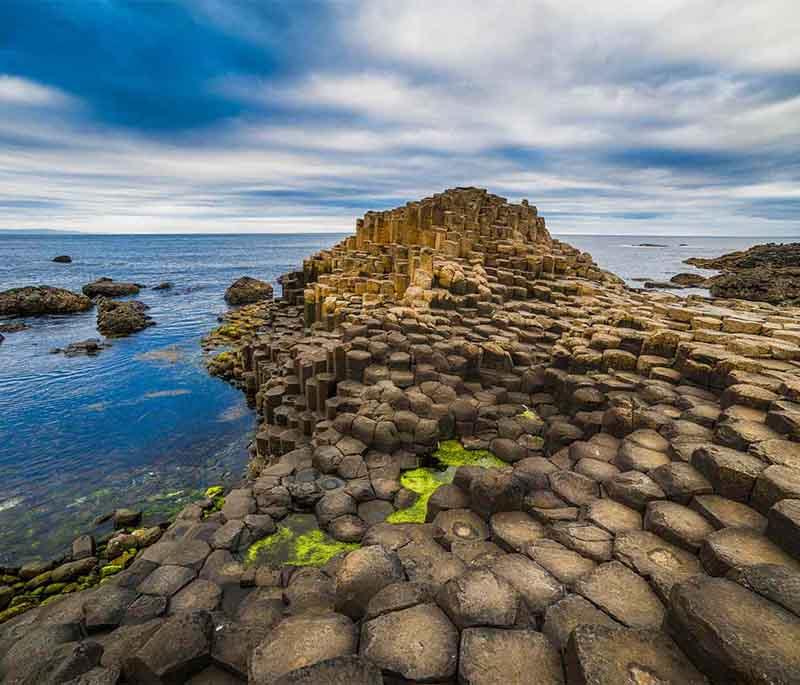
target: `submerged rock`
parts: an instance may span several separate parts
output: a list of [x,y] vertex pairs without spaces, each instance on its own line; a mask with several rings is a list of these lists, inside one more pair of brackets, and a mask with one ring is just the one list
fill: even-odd
[[52,261],[56,263],[72,263],[72,259],[70,256],[66,255],[60,255],[53,258]]
[[153,287],[153,290],[169,290],[173,288],[173,283],[166,281],[168,282],[163,282]]
[[238,279],[225,291],[225,299],[228,304],[235,305],[250,304],[264,300],[271,300],[273,296],[273,288],[269,283],[250,277],[245,276]]
[[26,323],[20,322],[15,323],[0,324],[0,334],[9,333],[13,333],[22,331],[30,328]]
[[68,290],[49,286],[28,286],[0,292],[0,316],[24,316],[48,314],[68,314],[86,311],[92,307],[92,302],[88,297],[74,293]]
[[70,357],[83,355],[94,356],[104,349],[111,346],[110,343],[106,343],[96,338],[93,338],[82,341],[71,343],[64,348],[55,348],[51,350],[52,355],[62,353],[66,356]]
[[143,303],[135,300],[120,302],[104,299],[98,302],[97,325],[99,331],[108,337],[123,337],[156,324],[151,318],[144,313],[149,307]]
[[107,297],[118,297],[138,294],[142,286],[134,283],[116,282],[109,278],[101,278],[94,282],[84,285],[82,290],[85,295],[92,298],[100,296]]

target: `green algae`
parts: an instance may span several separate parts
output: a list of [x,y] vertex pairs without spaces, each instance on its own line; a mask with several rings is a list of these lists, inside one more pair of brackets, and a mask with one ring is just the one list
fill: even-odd
[[307,514],[296,514],[286,518],[278,527],[276,532],[252,544],[245,554],[244,560],[245,566],[266,566],[279,567],[284,565],[297,566],[321,566],[340,553],[352,551],[360,546],[356,543],[347,543],[336,541],[318,528],[315,516]]
[[223,485],[216,485],[207,488],[205,492],[205,497],[213,499],[223,494],[224,490]]
[[416,501],[409,507],[395,511],[387,517],[386,521],[393,524],[408,523],[424,523],[426,519],[428,502],[432,494],[441,486],[452,482],[457,467],[467,465],[489,468],[500,468],[508,465],[487,450],[467,450],[458,440],[441,441],[431,457],[446,469],[442,470],[426,467],[421,467],[403,472],[400,479],[402,486],[418,495]]

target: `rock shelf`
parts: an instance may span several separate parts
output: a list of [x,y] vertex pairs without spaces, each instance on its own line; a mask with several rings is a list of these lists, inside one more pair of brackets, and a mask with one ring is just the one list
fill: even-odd
[[[0,626],[0,674],[10,682],[150,683],[464,683],[468,684],[797,683],[800,667],[800,375],[800,309],[758,303],[632,291],[582,253],[552,238],[536,209],[472,188],[457,188],[388,212],[371,212],[357,222],[355,235],[305,261],[301,270],[281,277],[282,298],[236,308],[204,343],[231,347],[210,362],[210,369],[240,385],[260,413],[248,478],[236,490],[188,506],[157,542],[138,552],[130,566],[96,588],[35,609]],[[315,515],[321,541],[346,545],[339,555],[319,555],[320,566],[250,563],[298,516]],[[460,450],[486,450],[492,463],[433,463],[437,449],[456,458]],[[443,465],[453,470],[435,486],[413,480],[438,474]],[[419,523],[407,523],[400,514],[418,505]]]

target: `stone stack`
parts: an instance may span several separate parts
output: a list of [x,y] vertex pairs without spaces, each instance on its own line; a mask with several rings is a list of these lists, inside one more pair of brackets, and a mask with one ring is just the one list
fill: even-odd
[[[460,188],[359,220],[355,234],[283,278],[284,298],[235,311],[215,339],[235,343],[236,351],[217,367],[244,389],[259,411],[250,477],[216,512],[209,502],[189,506],[165,536],[91,598],[63,600],[58,618],[73,627],[50,664],[103,679],[79,682],[423,683],[516,684],[716,683],[797,683],[800,667],[800,400],[800,310],[746,302],[631,291],[580,253],[552,239],[535,209],[471,188]],[[312,512],[328,536],[358,548],[313,569],[252,568],[244,562],[248,545],[300,512]],[[428,464],[437,446],[452,438],[468,449],[490,450],[498,468],[462,465],[428,498],[424,523],[389,523],[419,496],[404,486],[403,473]],[[19,617],[0,629],[2,645],[11,645],[0,674],[24,671],[31,646],[55,620],[44,611],[34,623]],[[86,625],[87,606],[113,606],[102,636]]]

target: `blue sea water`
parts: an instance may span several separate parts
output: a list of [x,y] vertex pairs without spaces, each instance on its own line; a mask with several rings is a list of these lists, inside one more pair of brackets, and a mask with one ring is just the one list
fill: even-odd
[[[98,335],[95,310],[83,314],[23,319],[31,329],[6,335],[0,347],[0,564],[60,554],[76,535],[91,529],[94,518],[120,506],[142,506],[152,518],[169,514],[210,484],[238,480],[245,466],[255,419],[239,391],[205,372],[199,339],[217,325],[217,317],[226,310],[223,291],[235,279],[245,274],[273,282],[280,274],[300,265],[304,258],[342,238],[338,234],[191,236],[89,236],[85,235],[5,236],[0,230],[0,290],[31,284],[48,284],[80,292],[81,286],[102,276],[149,285],[136,297],[146,303],[157,325],[117,341],[95,357],[70,357],[50,353],[51,349]],[[71,254],[73,264],[52,263],[53,256]],[[156,292],[151,286],[171,280],[174,289]]]
[[[30,330],[8,334],[0,347],[0,564],[56,555],[78,534],[92,529],[94,518],[119,506],[142,506],[152,518],[169,514],[210,484],[238,480],[245,466],[255,420],[239,391],[205,373],[199,342],[225,310],[223,291],[235,279],[245,274],[273,282],[279,274],[300,265],[304,257],[341,239],[338,234],[173,236],[5,235],[0,230],[0,290],[31,284],[47,284],[79,291],[82,285],[103,276],[152,286],[167,280],[175,284],[171,291],[144,290],[136,297],[148,304],[157,325],[114,343],[95,357],[66,357],[49,353],[50,349],[98,335],[95,326],[95,311],[64,317],[27,318]],[[713,256],[768,240],[763,238],[657,238],[641,236],[555,236],[591,253],[599,264],[638,286],[637,277],[665,280],[678,271],[693,271],[681,261],[690,256]],[[62,254],[74,257],[69,265],[52,263],[52,257]],[[640,247],[640,243],[655,243],[664,247]]]

